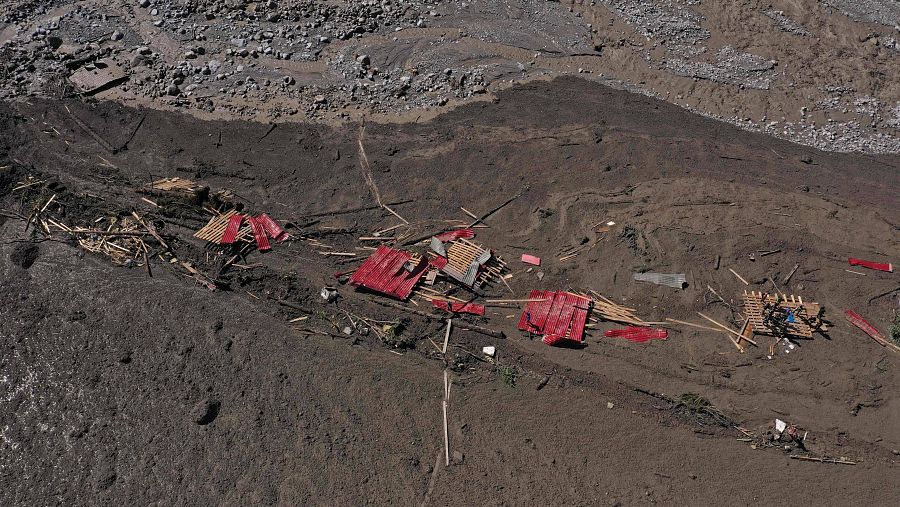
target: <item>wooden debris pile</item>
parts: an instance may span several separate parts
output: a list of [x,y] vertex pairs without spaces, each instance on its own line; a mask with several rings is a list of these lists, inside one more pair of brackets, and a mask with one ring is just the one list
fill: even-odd
[[778,337],[811,338],[814,332],[827,330],[827,325],[822,318],[823,310],[819,303],[805,302],[799,296],[780,294],[773,295],[754,291],[749,292],[745,291],[743,295],[745,313],[749,326],[753,333],[765,334]]
[[[216,244],[222,244],[222,240],[231,219],[231,218],[239,214],[236,210],[232,209],[222,213],[216,213],[205,226],[194,233],[194,237]],[[249,224],[240,228],[235,234],[235,242],[249,242],[252,238],[252,229]]]
[[146,255],[150,250],[143,239],[150,234],[142,224],[132,217],[118,218],[99,217],[94,223],[98,225],[103,222],[107,222],[106,227],[70,227],[49,217],[41,221],[47,234],[52,236],[54,232],[62,232],[73,236],[81,248],[91,252],[105,255],[118,265],[126,265],[141,259],[146,260]]
[[644,321],[635,315],[635,309],[616,304],[612,301],[595,291],[589,290],[592,296],[593,312],[596,318],[592,316],[591,321],[595,323],[601,320],[634,325],[635,326],[646,327],[656,323]]
[[198,205],[205,201],[209,193],[209,188],[190,180],[177,177],[160,179],[152,182],[146,187],[138,190],[139,193],[156,196],[164,196],[177,198]]
[[[503,273],[507,268],[506,263],[492,251],[476,243],[461,235],[457,234],[447,241],[441,241],[440,236],[433,237],[431,245],[433,258],[431,264],[445,274],[466,286],[477,289],[503,280]],[[461,229],[453,232],[471,231],[471,229]]]
[[255,216],[241,214],[233,209],[223,213],[215,212],[213,216],[207,224],[193,235],[200,239],[219,245],[224,245],[238,243],[250,243],[251,239],[255,242],[258,250],[265,251],[270,249],[269,237],[277,241],[285,241],[290,237],[279,224],[265,213]]

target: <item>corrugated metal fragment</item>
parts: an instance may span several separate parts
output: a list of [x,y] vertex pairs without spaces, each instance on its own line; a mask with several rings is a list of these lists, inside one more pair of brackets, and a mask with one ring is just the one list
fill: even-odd
[[553,345],[564,339],[581,342],[584,338],[584,329],[591,306],[591,300],[583,296],[566,292],[542,291],[532,291],[529,296],[530,300],[523,311],[517,327],[521,330],[544,335],[544,342]]
[[247,221],[251,226],[257,246],[258,251],[267,251],[271,248],[264,228],[257,218],[248,216]]
[[240,214],[235,214],[230,217],[226,228],[220,242],[222,244],[233,244],[236,238],[244,217]]
[[447,254],[444,243],[436,237],[432,237],[430,243],[430,248],[441,257],[447,257]]
[[469,239],[474,237],[475,233],[474,229],[468,228],[464,228],[442,233],[435,236],[433,236],[442,242],[447,242],[452,241],[458,239]]
[[647,272],[649,273],[635,273],[633,276],[636,281],[648,282],[680,289],[683,289],[687,287],[687,282],[685,274],[676,274],[654,273]]
[[278,241],[283,241],[287,239],[288,235],[280,225],[273,219],[264,213],[257,217],[258,220],[272,238]]
[[668,336],[668,332],[663,329],[658,329],[645,327],[629,326],[623,329],[616,329],[605,331],[603,336],[610,337],[617,337],[626,339],[633,342],[640,343],[646,342],[655,339],[666,340]]
[[362,287],[403,300],[409,297],[413,288],[420,278],[424,275],[428,262],[423,258],[407,267],[412,257],[409,253],[397,250],[381,245],[354,273],[348,282],[352,285]]
[[473,303],[466,303],[432,300],[432,306],[443,309],[449,312],[458,313],[467,313],[484,316],[485,312],[485,306]]

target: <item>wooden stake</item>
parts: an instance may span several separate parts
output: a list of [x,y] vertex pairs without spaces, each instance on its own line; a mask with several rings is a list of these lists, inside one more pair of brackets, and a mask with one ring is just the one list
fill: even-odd
[[465,214],[474,219],[478,219],[478,216],[471,212],[465,208],[464,207],[460,207],[460,208]]
[[443,430],[445,453],[445,463],[448,467],[450,464],[449,440],[448,421],[448,414],[449,392],[449,382],[447,369],[443,371],[444,377],[445,396],[442,402],[443,414]]
[[669,318],[666,318],[666,321],[669,322],[685,325],[696,328],[718,332],[720,332],[720,329],[693,323],[678,320]]
[[731,273],[735,275],[738,279],[746,285],[748,286],[750,285],[744,278],[731,268],[728,268]]
[[799,267],[799,264],[795,264],[793,268],[785,278],[784,278],[782,283],[785,285],[788,283]]
[[486,303],[505,303],[538,302],[542,302],[550,300],[542,297],[542,299],[503,299],[485,300]]
[[[700,316],[723,329],[724,330],[738,337],[738,341],[742,339],[747,341],[751,343],[756,346],[757,344],[752,340],[743,336],[739,333],[728,327],[714,320],[700,312],[697,312]],[[732,339],[737,344],[738,342]]]
[[445,339],[443,345],[442,354],[446,355],[448,344],[452,326],[452,318],[451,318],[447,320],[447,326],[445,335]]
[[811,461],[825,463],[841,464],[850,465],[856,465],[857,463],[846,459],[842,457],[837,459],[831,458],[819,458],[806,456],[792,455],[791,454],[790,458],[806,461]]
[[[715,321],[699,312],[697,312],[697,316],[698,315],[727,331],[738,336],[738,338],[742,338],[741,335],[736,332],[732,329],[724,326]],[[730,335],[728,338],[734,345],[739,350],[743,353],[745,348],[733,338]]]

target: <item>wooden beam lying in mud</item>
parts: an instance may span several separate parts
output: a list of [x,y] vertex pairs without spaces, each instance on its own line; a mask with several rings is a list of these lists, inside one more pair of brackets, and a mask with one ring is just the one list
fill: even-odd
[[[298,216],[297,218],[312,218],[336,215],[348,214],[379,209],[384,209],[379,205],[372,205],[368,206],[338,210],[327,211],[308,214]],[[409,203],[414,201],[411,199],[404,200],[388,203],[388,205],[393,206]]]
[[[377,299],[372,299],[371,301],[381,305],[391,307],[397,309],[427,318],[431,320],[445,321],[445,317],[440,315],[436,315],[417,310],[389,301]],[[504,333],[500,331],[496,331],[473,324],[457,320],[453,325],[458,328],[475,332],[496,338],[505,339]]]
[[96,141],[108,151],[115,154],[117,150],[98,134],[89,126],[85,122],[79,118],[70,110],[68,106],[65,106],[65,108],[71,118],[86,132]]
[[489,211],[469,224],[470,228],[482,222],[489,217],[515,200],[528,190],[527,186],[518,193],[499,205]]
[[821,458],[805,456],[795,455],[791,455],[790,458],[805,461],[809,461],[825,463],[839,464],[852,465],[856,465],[857,463],[846,459],[842,457],[837,459],[833,458]]

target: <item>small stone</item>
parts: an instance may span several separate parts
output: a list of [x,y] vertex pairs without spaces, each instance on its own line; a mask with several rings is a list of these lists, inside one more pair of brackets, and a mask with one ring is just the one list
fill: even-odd
[[609,409],[613,409],[615,405],[614,404],[613,402],[607,402],[607,408]]
[[117,30],[115,31],[114,31],[110,37],[110,39],[114,41],[118,41],[124,38],[124,34],[121,31]]
[[177,96],[180,94],[180,90],[178,86],[174,84],[172,84],[167,87],[166,93],[171,96]]
[[139,0],[138,5],[142,8],[146,8],[150,6],[150,1],[148,0]]
[[199,402],[195,404],[191,411],[191,418],[195,424],[202,425],[207,425],[214,421],[217,417],[222,403],[208,399]]
[[325,95],[319,94],[314,97],[314,103],[318,104],[322,104],[326,103],[327,99],[326,99]]

